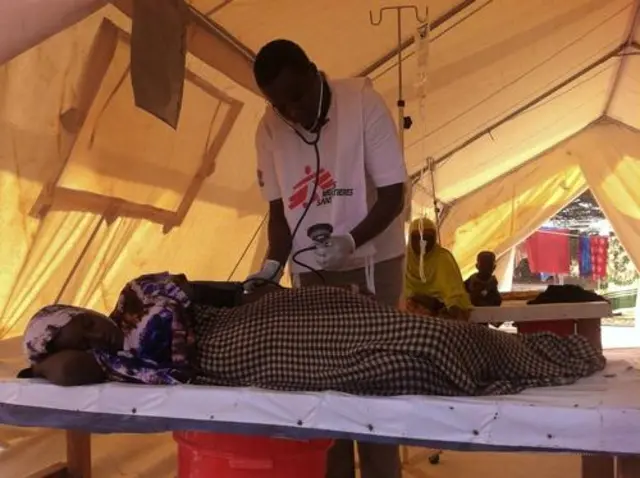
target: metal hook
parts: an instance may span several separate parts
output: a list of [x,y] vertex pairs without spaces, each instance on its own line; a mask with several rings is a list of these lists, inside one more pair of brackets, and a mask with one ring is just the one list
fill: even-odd
[[369,12],[370,20],[371,25],[377,26],[381,24],[384,11],[393,10],[397,11],[399,13],[403,10],[413,10],[417,22],[424,25],[428,20],[428,7],[425,7],[425,16],[421,17],[419,13],[417,5],[400,5],[398,6],[394,6],[382,7],[378,12],[378,19],[374,20],[373,10]]

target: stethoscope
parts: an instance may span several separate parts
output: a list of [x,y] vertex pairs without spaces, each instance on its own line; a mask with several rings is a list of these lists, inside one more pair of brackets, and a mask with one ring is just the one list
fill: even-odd
[[272,106],[273,109],[283,122],[288,125],[297,136],[307,145],[316,147],[317,152],[317,146],[320,140],[322,129],[326,122],[322,117],[322,110],[324,101],[325,87],[325,78],[319,70],[317,74],[320,84],[320,92],[316,117],[312,126],[308,130],[311,134],[315,134],[315,139],[308,139],[303,132],[298,129],[296,125],[287,120],[280,112],[278,109]]
[[[273,109],[283,122],[288,125],[295,134],[307,145],[313,147],[316,159],[316,165],[312,192],[309,200],[295,226],[291,235],[293,241],[310,209],[317,192],[318,187],[321,159],[318,145],[321,138],[322,128],[325,126],[326,122],[322,116],[325,92],[325,79],[321,72],[317,72],[320,83],[320,92],[316,117],[314,122],[311,128],[309,128],[310,134],[315,134],[315,138],[310,139],[292,123],[287,120],[274,106]],[[325,283],[325,279],[320,271],[300,261],[297,257],[302,253],[317,249],[316,245],[294,252],[292,256],[292,261],[298,265],[310,271],[315,274]]]
[[[321,138],[322,129],[327,123],[326,119],[322,117],[322,113],[325,91],[325,79],[322,73],[318,70],[318,76],[321,86],[317,110],[316,118],[313,125],[308,131],[315,132],[315,139],[308,139],[303,132],[281,115],[279,111],[275,108],[276,113],[293,131],[305,144],[314,148],[316,160],[316,166],[314,182],[312,192],[309,200],[293,231],[291,236],[293,241],[296,236],[302,223],[309,211],[318,188],[321,159],[318,145]],[[323,283],[327,283],[321,272],[306,264],[298,260],[298,256],[303,253],[323,247],[316,242],[313,246],[307,247],[295,252],[292,256],[293,262],[317,275]],[[365,267],[367,287],[373,293],[375,293],[375,286],[373,272],[372,262]]]

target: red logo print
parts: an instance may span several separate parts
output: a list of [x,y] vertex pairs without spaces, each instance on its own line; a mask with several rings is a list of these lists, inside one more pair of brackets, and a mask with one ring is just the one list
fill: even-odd
[[314,185],[315,174],[311,167],[307,166],[305,169],[305,177],[296,184],[293,188],[293,193],[289,198],[289,202],[288,206],[290,210],[302,206],[306,208],[309,200],[314,201],[320,201],[323,195],[318,193],[334,189],[337,184],[330,173],[322,167],[318,173],[318,185],[314,198],[309,198]]

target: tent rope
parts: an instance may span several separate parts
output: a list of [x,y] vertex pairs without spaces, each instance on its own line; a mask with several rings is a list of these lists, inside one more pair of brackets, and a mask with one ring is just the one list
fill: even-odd
[[257,237],[258,234],[264,225],[265,221],[269,214],[265,214],[262,219],[259,225],[255,231],[247,245],[245,247],[241,255],[232,270],[227,279],[227,281],[231,281],[232,276],[233,277],[244,258],[248,252],[251,246]]

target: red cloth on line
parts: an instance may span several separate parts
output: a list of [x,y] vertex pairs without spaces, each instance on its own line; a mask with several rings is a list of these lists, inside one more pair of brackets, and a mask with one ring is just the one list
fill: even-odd
[[559,274],[569,274],[570,270],[570,261],[569,230],[557,230],[549,231],[541,230],[536,232],[526,240],[526,247],[530,271],[536,273]]
[[592,275],[593,279],[604,279],[607,275],[608,251],[609,242],[608,237],[598,236],[592,236],[590,239],[590,246],[592,262]]

